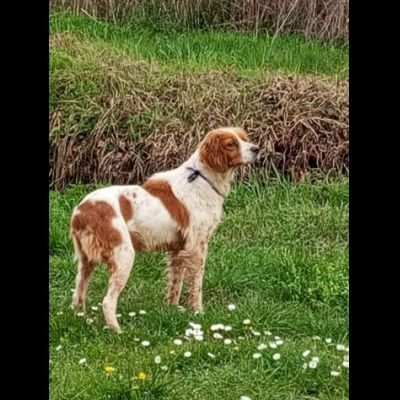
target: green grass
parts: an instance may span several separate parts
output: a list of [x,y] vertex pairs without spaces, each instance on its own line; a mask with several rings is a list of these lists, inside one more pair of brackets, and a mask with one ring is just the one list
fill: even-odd
[[191,31],[182,33],[172,32],[159,32],[147,27],[135,25],[116,25],[104,22],[96,21],[87,17],[56,13],[51,16],[50,30],[53,34],[69,32],[75,34],[93,43],[94,42],[136,58],[171,66],[175,69],[216,69],[220,70],[233,69],[249,75],[260,72],[278,71],[287,73],[331,75],[341,78],[346,78],[348,74],[348,47],[339,47],[314,41],[309,41],[299,37],[277,37],[257,36],[240,33]]
[[[72,207],[89,191],[89,187],[75,187],[63,193],[51,192],[50,276],[51,280],[50,350],[51,360],[51,394],[53,399],[174,399],[235,400],[247,394],[252,400],[348,399],[348,372],[341,365],[344,353],[336,350],[336,343],[348,344],[347,314],[348,278],[347,226],[348,222],[348,182],[338,182],[295,185],[277,183],[242,185],[235,188],[227,200],[224,220],[211,244],[205,277],[204,290],[205,314],[200,316],[180,312],[165,305],[163,298],[165,284],[163,256],[158,254],[138,255],[133,272],[119,302],[120,323],[124,333],[119,336],[103,330],[104,320],[100,309],[92,312],[91,307],[101,302],[106,290],[107,274],[103,267],[96,270],[89,292],[88,316],[95,321],[88,325],[83,317],[75,316],[69,308],[75,274],[71,244],[68,238],[68,225]],[[262,332],[268,330],[284,339],[284,344],[276,350],[264,350],[260,360],[251,358],[258,344],[269,341],[267,336],[255,337],[241,323],[246,318],[251,319],[253,329]],[[200,322],[205,332],[205,342],[186,342],[179,348],[171,342],[183,334],[190,321]],[[237,344],[225,345],[211,337],[209,328],[212,323],[230,324],[234,329],[224,336],[234,338]],[[302,352],[308,349],[321,360],[317,368],[304,370]],[[150,379],[142,383],[130,379],[141,371],[150,374]],[[168,368],[165,372],[153,362],[157,354]],[[130,318],[128,312],[146,309],[147,315]],[[145,349],[134,338],[151,341],[151,346]],[[104,366],[112,366],[117,370],[108,377],[104,371]],[[235,303],[237,308],[232,314],[226,309],[229,303]],[[330,377],[330,370],[340,370],[340,377]],[[271,359],[274,352],[282,354],[279,362]],[[85,366],[77,364],[82,357],[88,359]],[[192,358],[183,357],[184,351],[192,351]],[[216,359],[209,358],[207,352],[215,353]],[[333,344],[327,344],[324,339],[333,338]],[[321,336],[321,341],[311,339],[315,335]],[[246,340],[237,340],[241,334]]]

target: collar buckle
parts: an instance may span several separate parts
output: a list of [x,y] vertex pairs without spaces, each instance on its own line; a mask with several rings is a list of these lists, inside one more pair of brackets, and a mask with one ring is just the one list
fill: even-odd
[[189,183],[193,182],[198,176],[202,177],[210,186],[216,193],[224,199],[225,197],[215,186],[206,176],[202,174],[200,170],[191,167],[187,167],[188,171],[189,170],[193,172],[187,178]]

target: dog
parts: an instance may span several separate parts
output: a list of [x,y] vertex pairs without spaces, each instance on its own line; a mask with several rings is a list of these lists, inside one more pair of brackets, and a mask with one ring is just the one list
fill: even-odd
[[156,251],[166,252],[169,259],[167,301],[170,305],[179,305],[183,281],[188,286],[188,304],[194,312],[203,312],[202,289],[204,271],[209,242],[222,218],[224,200],[229,193],[236,169],[242,165],[250,163],[256,160],[260,147],[251,143],[245,130],[235,127],[225,127],[209,131],[188,160],[175,169],[154,174],[142,185],[125,185],[108,187],[96,190],[87,195],[73,211],[70,226],[70,232],[78,265],[72,308],[85,310],[86,296],[90,278],[96,264],[103,263],[107,265],[110,275],[107,292],[102,304],[105,320],[108,327],[118,333],[122,332],[116,317],[118,298],[125,286],[131,271],[136,253]]

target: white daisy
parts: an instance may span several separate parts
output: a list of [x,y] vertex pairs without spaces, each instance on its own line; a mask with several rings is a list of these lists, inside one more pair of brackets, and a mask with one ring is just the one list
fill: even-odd
[[63,315],[63,311],[58,311],[60,312],[57,312],[58,317],[59,315]]
[[308,368],[308,364],[306,363],[303,364],[303,369],[307,369]]
[[270,348],[275,349],[278,347],[276,343],[274,342],[269,342],[269,344]]
[[234,311],[236,308],[237,307],[233,304],[229,304],[228,306],[228,310],[230,311]]
[[145,347],[146,347],[150,346],[150,342],[145,340],[141,342],[141,345]]
[[313,356],[311,360],[317,363],[319,363],[320,360],[319,357],[314,356],[314,358]]
[[267,349],[268,347],[266,344],[262,343],[256,348],[261,351]]
[[244,396],[241,396],[239,400],[251,400],[251,398],[247,396],[243,395]]
[[174,355],[175,353],[174,349],[173,351],[172,349],[170,352],[171,355]]
[[224,339],[224,344],[229,345],[233,342],[232,341],[231,339]]
[[98,307],[97,306],[93,306],[90,308],[94,311],[97,311],[98,309]]
[[251,323],[250,319],[245,319],[243,322],[244,325],[247,325],[251,324]]
[[79,360],[79,365],[87,364],[85,363],[87,362],[86,358],[83,358]]
[[156,364],[160,364],[161,362],[161,358],[159,355],[155,357],[154,361]]
[[253,355],[253,359],[258,359],[262,357],[262,354],[260,353],[254,353]]
[[161,370],[166,371],[168,370],[168,367],[165,365],[164,365],[160,367]]
[[184,353],[184,357],[188,358],[191,357],[192,353],[188,351]]
[[201,330],[201,325],[196,323],[190,322],[189,325],[195,330]]
[[348,369],[349,367],[349,361],[343,361],[342,365],[343,367]]
[[252,334],[255,336],[260,336],[261,335],[260,332],[252,330]]
[[337,350],[340,351],[345,351],[345,346],[341,344],[338,344],[336,347]]
[[60,345],[58,345],[55,350],[58,351],[60,351],[62,348],[62,346]]
[[120,314],[116,314],[116,318],[119,318],[123,315]]
[[281,356],[279,353],[275,353],[272,358],[274,359],[272,360],[278,360],[282,357]]
[[129,312],[129,315],[128,313],[129,317],[133,317],[136,316],[136,312]]
[[278,339],[275,343],[279,346],[283,344],[284,343],[282,339]]
[[139,342],[141,340],[139,338],[135,338],[133,339],[135,342]]
[[144,310],[139,310],[139,314],[141,315],[145,315],[147,312]]
[[79,317],[83,317],[84,315],[84,313],[82,312],[78,312],[77,315]]
[[91,324],[95,321],[91,318],[89,318],[86,320],[87,324]]
[[232,331],[232,327],[228,325],[224,327],[224,330],[227,331],[225,332]]
[[215,359],[217,357],[215,355],[211,353],[207,353],[207,355],[211,358]]
[[239,347],[237,346],[236,346],[232,348],[236,351],[239,351]]
[[310,350],[307,350],[303,352],[302,355],[303,357],[307,357],[310,353]]
[[218,333],[214,333],[213,336],[215,339],[223,339],[223,336],[222,335]]
[[274,338],[275,342],[276,340],[280,340],[281,338],[279,336],[275,336]]
[[196,341],[203,341],[204,339],[205,338],[201,335],[195,335],[194,338]]
[[215,324],[211,325],[211,328],[210,326],[211,331],[223,330],[225,329],[224,325],[219,323],[220,324]]
[[239,336],[238,338],[239,340],[243,340],[246,339],[242,336]]
[[269,331],[264,331],[264,335],[268,336],[272,336],[272,333]]
[[176,339],[172,342],[176,345],[179,346],[183,344],[183,341],[180,339]]
[[331,370],[330,375],[336,377],[340,375],[340,372],[338,371],[332,371]]
[[327,338],[326,337],[325,342],[328,344],[332,343],[332,339],[331,338]]
[[308,365],[310,367],[308,368],[315,369],[317,367],[318,363],[314,361],[310,361]]
[[194,333],[192,329],[190,328],[189,328],[185,330],[185,336],[189,337],[192,336],[193,332]]
[[312,339],[315,340],[320,340],[322,339],[318,336],[313,336]]

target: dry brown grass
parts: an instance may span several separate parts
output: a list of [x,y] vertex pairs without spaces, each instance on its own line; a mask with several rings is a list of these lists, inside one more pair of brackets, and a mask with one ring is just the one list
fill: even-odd
[[94,183],[98,182],[127,183],[141,182],[154,172],[175,167],[186,159],[206,132],[218,126],[235,125],[243,126],[262,149],[260,162],[251,170],[246,167],[240,174],[243,179],[253,172],[270,174],[276,171],[298,180],[315,172],[340,174],[348,172],[348,82],[311,77],[261,76],[250,78],[242,77],[233,72],[167,72],[158,66],[132,60],[83,45],[70,35],[56,35],[51,40],[51,49],[71,58],[78,64],[58,71],[52,78],[52,101],[50,119],[51,148],[50,153],[50,186],[60,190],[70,183]]
[[193,28],[224,28],[257,32],[266,32],[270,34],[291,33],[303,35],[307,38],[311,38],[332,41],[348,42],[348,27],[349,5],[348,0],[230,0],[226,1],[216,0],[172,0],[168,1],[156,0],[51,0],[50,4],[55,9],[67,9],[76,13],[83,13],[110,21],[122,21],[137,18],[158,24],[168,24],[176,27]]

